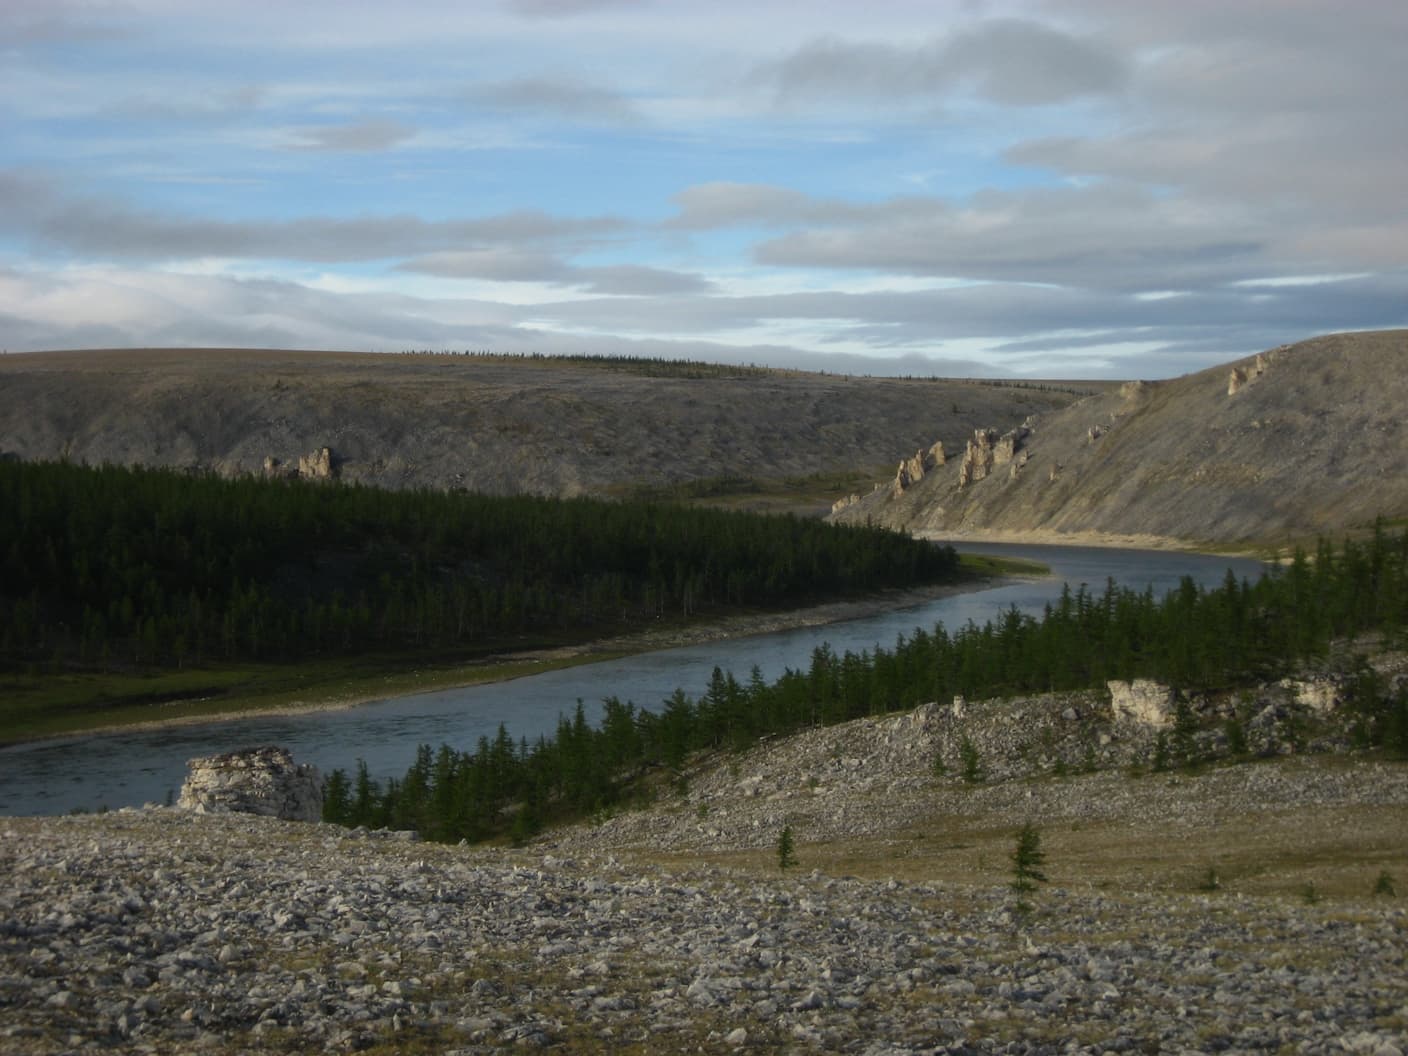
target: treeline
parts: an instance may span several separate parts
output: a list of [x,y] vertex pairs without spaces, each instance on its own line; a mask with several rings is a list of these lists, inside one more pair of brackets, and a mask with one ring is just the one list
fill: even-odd
[[0,461],[0,666],[175,666],[212,661],[285,660],[377,650],[453,649],[524,632],[590,630],[723,607],[777,607],[817,598],[955,578],[959,565],[954,552],[879,529],[844,528],[806,520],[659,504],[489,496],[177,473],[166,470]]
[[[515,743],[504,730],[467,751],[424,748],[406,777],[379,785],[362,769],[355,779],[335,772],[327,784],[326,818],[344,824],[417,828],[427,838],[449,840],[528,835],[544,822],[605,808],[643,787],[636,779],[647,772],[677,771],[692,751],[743,748],[765,736],[892,711],[958,695],[978,698],[1102,686],[1108,678],[1154,677],[1188,689],[1211,689],[1279,675],[1288,663],[1325,655],[1333,642],[1372,631],[1402,643],[1408,624],[1408,532],[1395,537],[1378,530],[1367,543],[1321,544],[1313,559],[1304,553],[1252,583],[1230,573],[1216,589],[1203,589],[1189,579],[1162,598],[1109,584],[1102,594],[1068,590],[1038,618],[1011,610],[996,620],[950,632],[940,625],[899,639],[893,648],[838,656],[824,645],[813,652],[809,666],[765,684],[756,670],[744,683],[716,669],[707,692],[693,701],[679,690],[655,712],[608,699],[601,724],[587,724],[580,705],[551,738]],[[1408,695],[1391,696],[1363,665],[1353,690],[1362,739],[1408,755]]]
[[536,365],[563,365],[592,367],[656,377],[684,378],[693,380],[738,378],[743,377],[760,378],[777,376],[787,371],[750,364],[735,364],[631,355],[515,353],[496,353],[491,350],[407,349],[400,352],[404,355],[442,355],[495,363],[528,363]]

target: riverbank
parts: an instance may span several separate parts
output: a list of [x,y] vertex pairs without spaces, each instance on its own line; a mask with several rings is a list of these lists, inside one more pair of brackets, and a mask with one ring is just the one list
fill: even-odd
[[[1032,562],[964,554],[963,565],[967,577],[963,582],[895,590],[791,610],[735,613],[720,618],[686,622],[671,620],[622,635],[576,643],[502,652],[465,664],[388,666],[371,670],[338,669],[336,662],[290,666],[266,693],[203,693],[162,701],[62,715],[59,720],[18,731],[9,728],[0,735],[0,745],[238,720],[347,710],[389,698],[506,681],[641,653],[858,619],[963,593],[991,589],[1016,580],[1044,575],[1048,570]],[[314,684],[305,689],[289,688],[302,671]],[[192,673],[187,680],[195,684],[215,681]]]

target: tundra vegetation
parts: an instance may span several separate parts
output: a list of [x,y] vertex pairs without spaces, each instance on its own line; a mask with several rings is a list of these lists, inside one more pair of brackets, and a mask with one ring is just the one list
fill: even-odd
[[[425,745],[403,779],[375,783],[363,767],[353,780],[336,771],[328,780],[324,818],[349,825],[414,829],[432,840],[479,840],[578,818],[657,793],[660,775],[677,775],[693,752],[742,750],[763,738],[905,709],[958,696],[975,699],[1101,687],[1110,679],[1154,678],[1190,689],[1226,690],[1262,678],[1278,678],[1290,664],[1327,656],[1333,644],[1372,632],[1392,647],[1408,638],[1408,532],[1394,535],[1379,526],[1366,541],[1322,542],[1313,557],[1300,551],[1287,566],[1274,566],[1255,583],[1229,574],[1218,588],[1204,589],[1189,579],[1162,597],[1109,584],[1101,595],[1068,590],[1038,618],[1011,609],[999,619],[949,632],[942,625],[898,639],[892,648],[838,656],[825,644],[813,651],[810,665],[766,683],[756,669],[743,681],[716,668],[707,691],[695,700],[678,690],[655,711],[607,698],[600,724],[590,726],[580,703],[550,737],[515,742],[504,729],[467,750]],[[1392,688],[1361,660],[1345,700],[1358,743],[1408,756],[1408,688]],[[1155,768],[1197,762],[1186,717],[1155,756]],[[982,777],[982,765],[975,747],[963,757],[963,777],[973,784]]]

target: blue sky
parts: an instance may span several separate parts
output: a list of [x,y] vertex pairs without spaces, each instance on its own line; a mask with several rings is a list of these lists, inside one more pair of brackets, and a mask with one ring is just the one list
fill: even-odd
[[450,2],[119,0],[5,0],[0,6],[0,346],[10,350],[104,346],[276,346],[388,351],[411,348],[660,355],[866,373],[1063,377],[1165,377],[1326,331],[1408,326],[1408,65],[1408,5],[1370,0],[1334,5],[1309,0],[1032,2],[553,0]]

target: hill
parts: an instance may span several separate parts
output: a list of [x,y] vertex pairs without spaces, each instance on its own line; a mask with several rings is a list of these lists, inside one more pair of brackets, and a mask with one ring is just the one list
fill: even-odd
[[1030,414],[1058,408],[1096,387],[852,377],[631,359],[558,360],[446,355],[392,355],[266,350],[163,349],[54,352],[0,356],[0,453],[30,460],[66,457],[83,462],[212,469],[220,472],[325,475],[392,488],[419,486],[554,496],[629,494],[695,481],[695,490],[757,490],[761,483],[823,475],[874,475],[896,450],[917,444],[943,423],[956,437],[996,421],[1008,427]]
[[1129,383],[1030,419],[1015,431],[998,423],[980,430],[943,464],[928,466],[905,486],[887,485],[836,512],[836,520],[877,523],[935,535],[1056,540],[1095,536],[1156,537],[1191,543],[1251,542],[1330,536],[1371,523],[1378,515],[1396,519],[1408,515],[1408,475],[1402,468],[1408,441],[1403,412],[1408,405],[1408,330],[1323,336],[1169,381]]

